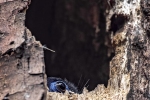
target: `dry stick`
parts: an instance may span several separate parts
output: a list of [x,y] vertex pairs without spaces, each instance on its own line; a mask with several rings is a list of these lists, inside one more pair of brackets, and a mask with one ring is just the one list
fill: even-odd
[[43,48],[52,52],[56,52],[54,50],[50,49],[45,46],[42,46]]

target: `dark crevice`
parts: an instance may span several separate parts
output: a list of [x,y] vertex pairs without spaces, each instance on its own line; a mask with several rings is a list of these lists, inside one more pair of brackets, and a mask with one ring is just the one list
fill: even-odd
[[11,40],[10,45],[12,45],[16,42],[12,41]]
[[[113,48],[111,46],[111,42],[109,38],[109,34],[106,30],[106,18],[105,13],[106,7],[101,7],[108,5],[108,2],[104,0],[100,0],[99,3],[95,0],[95,1],[75,0],[74,1],[62,0],[32,0],[31,5],[30,5],[26,15],[26,20],[25,24],[36,38],[39,41],[43,44],[47,46],[47,47],[56,51],[55,53],[45,50],[44,53],[45,53],[44,57],[46,66],[46,73],[48,77],[59,77],[63,79],[68,79],[66,80],[73,82],[76,86],[80,78],[82,75],[82,81],[83,83],[79,85],[79,88],[82,88],[86,81],[90,78],[88,90],[92,90],[99,84],[105,84],[107,87],[109,76],[109,63],[113,56],[114,56],[114,52],[110,52]],[[109,1],[113,3],[113,0]],[[108,55],[109,52],[109,56]]]
[[46,93],[43,93],[42,98],[41,96],[41,100],[45,100],[46,98]]
[[112,32],[115,33],[120,29],[124,27],[125,23],[129,20],[128,16],[126,16],[123,14],[114,14],[111,18],[111,20],[110,31],[114,31]]
[[30,57],[27,57],[28,67],[29,70],[30,68]]
[[10,55],[15,51],[12,49],[12,48],[8,50],[1,56]]
[[1,100],[9,100],[9,93],[5,94],[7,95]]
[[16,58],[21,59],[23,56],[23,54],[25,50],[24,49],[26,48],[24,48],[26,44],[24,43],[26,42],[23,43],[17,48],[16,49],[14,52],[16,53]]

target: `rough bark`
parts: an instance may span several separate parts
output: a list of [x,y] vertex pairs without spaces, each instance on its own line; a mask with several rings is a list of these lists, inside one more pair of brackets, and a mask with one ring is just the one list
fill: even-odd
[[1,0],[0,11],[0,73],[0,99],[21,100],[43,100],[45,96],[47,100],[92,100],[90,99],[97,100],[149,100],[150,96],[149,69],[150,65],[149,62],[150,54],[149,47],[150,49],[149,42],[149,2],[146,0],[141,1],[139,0],[129,0],[131,1],[123,0],[115,0],[115,5],[112,0],[109,2],[112,7],[108,16],[107,23],[110,29],[112,38],[112,44],[115,49],[115,55],[110,63],[110,77],[107,88],[102,85],[98,85],[95,90],[89,92],[85,89],[82,94],[70,94],[66,93],[64,94],[47,92],[47,96],[45,92],[46,90],[44,82],[46,84],[45,77],[44,65],[43,52],[42,45],[38,42],[35,39],[24,25],[24,18],[25,14],[24,11],[28,5],[28,1],[15,0],[17,1],[10,1],[6,2]]
[[45,73],[44,65],[43,50],[41,45],[40,42],[35,41],[35,38],[31,35],[30,31],[26,28],[24,24],[25,16],[25,11],[30,1],[26,1],[16,0],[14,1],[10,1],[4,2],[6,1],[1,1],[0,8],[0,100],[40,100],[44,99],[45,85],[43,84],[47,82],[43,80],[46,78],[45,77],[44,73]]

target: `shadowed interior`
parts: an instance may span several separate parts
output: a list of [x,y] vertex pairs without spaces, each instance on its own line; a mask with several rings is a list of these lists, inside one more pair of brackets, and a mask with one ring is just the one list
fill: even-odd
[[[90,80],[87,86],[89,90],[93,90],[98,84],[103,84],[107,85],[109,77],[109,63],[112,58],[114,54],[110,41],[110,33],[106,31],[106,15],[107,1],[103,0],[46,0],[32,0],[28,10],[27,9],[26,21],[26,25],[39,42],[40,40],[42,44],[47,46],[47,47],[56,51],[55,53],[45,50],[45,55],[46,73],[48,77],[59,77],[63,79],[65,78],[69,81],[73,83],[81,89],[89,78]],[[80,77],[82,79],[79,84]]]

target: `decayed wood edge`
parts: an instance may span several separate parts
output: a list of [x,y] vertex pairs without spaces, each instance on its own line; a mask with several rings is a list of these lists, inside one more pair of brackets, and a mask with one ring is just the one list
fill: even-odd
[[[24,26],[24,17],[24,13],[20,13],[17,11],[21,11],[27,6],[27,2],[18,0],[14,1],[5,3],[1,3],[0,26],[0,30],[1,34],[0,39],[0,50],[1,54],[0,63],[0,99],[2,99],[6,96],[12,100],[41,100],[44,93],[45,88],[43,82],[46,83],[44,80],[44,72],[43,51],[40,43],[35,41],[34,37],[28,34],[29,32]],[[141,15],[140,0],[131,0],[130,2],[124,1],[116,0],[116,4],[114,7],[113,12],[118,15],[122,14],[122,15],[130,17],[128,22],[124,26],[123,28],[116,32],[116,33],[112,38],[113,43],[115,47],[115,56],[110,63],[110,77],[108,87],[106,88],[102,85],[98,85],[96,89],[90,92],[84,91],[81,95],[75,94],[69,95],[69,94],[49,93],[47,91],[47,100],[84,100],[88,100],[92,99],[97,100],[126,100],[130,89],[130,71],[127,66],[128,66],[128,51],[130,48],[130,39],[131,42],[138,30],[140,30],[138,35],[141,35],[141,37],[144,37],[144,31],[141,26]],[[133,36],[126,35],[128,32],[132,32]],[[135,65],[131,65],[132,69],[134,69]],[[35,66],[36,66],[40,69],[38,71]],[[130,53],[135,53],[131,51]]]
[[31,34],[29,30],[26,28],[24,24],[25,20],[25,10],[26,10],[29,3],[29,1],[27,0],[21,1],[23,0],[10,0],[12,1],[4,2],[0,1],[1,2],[0,7],[0,100],[4,99],[15,100],[41,100],[45,98],[46,94],[46,83],[44,59],[43,49],[41,43],[35,40],[35,39]]
[[[131,42],[131,41],[134,42],[133,40],[136,35],[139,35],[141,38],[145,36],[144,30],[143,29],[141,25],[141,16],[142,16],[140,4],[140,0],[129,0],[131,1],[125,0],[115,0],[116,3],[110,14],[107,21],[109,21],[112,15],[116,14],[117,16],[122,15],[120,16],[124,16],[125,19],[128,19],[123,27],[124,28],[119,29],[113,36],[112,34],[112,44],[114,45],[115,49],[115,55],[111,61],[110,64],[110,77],[108,85],[107,89],[106,87],[105,89],[104,85],[98,85],[95,89],[95,90],[89,92],[85,91],[84,92],[83,94],[74,94],[70,95],[66,93],[65,95],[57,93],[55,93],[47,92],[47,100],[125,100],[130,98],[128,96],[131,88],[130,85],[130,74],[134,74],[130,71],[135,69],[134,62],[133,64],[134,60],[136,63],[136,59],[131,57],[131,58],[128,58],[130,54],[128,53],[133,53],[134,56],[134,51],[130,50]],[[132,59],[133,62],[129,62],[129,59],[131,60]],[[133,98],[131,99],[135,99],[137,98]],[[141,100],[143,99],[139,99],[137,100]],[[133,34],[133,36],[130,35]],[[131,68],[128,67],[131,66]],[[138,30],[139,32],[136,31]]]

